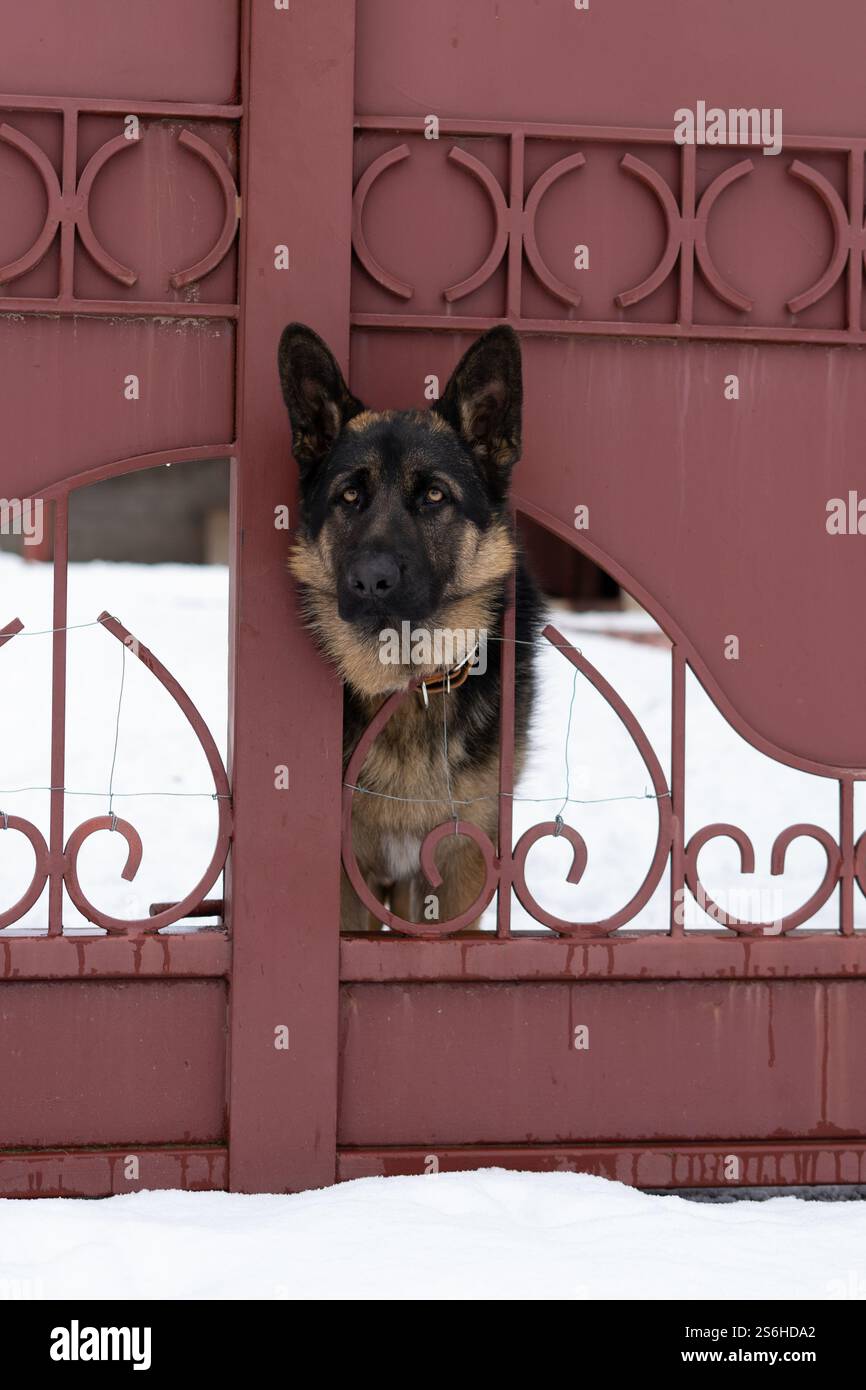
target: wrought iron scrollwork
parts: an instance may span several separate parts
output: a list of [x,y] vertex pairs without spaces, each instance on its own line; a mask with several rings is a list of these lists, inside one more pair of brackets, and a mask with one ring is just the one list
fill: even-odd
[[[185,917],[202,902],[224,866],[231,837],[232,817],[229,783],[222,759],[205,721],[179,683],[148,648],[136,640],[118,619],[104,611],[99,618],[100,624],[152,673],[182,712],[205,754],[214,782],[218,818],[216,840],[209,864],[196,885],[178,902],[155,915],[131,920],[115,918],[92,903],[81,886],[77,864],[82,846],[92,835],[104,830],[120,833],[129,848],[121,877],[132,882],[142,861],[143,847],[139,833],[131,823],[113,814],[89,818],[72,831],[66,842],[60,864],[53,864],[44,836],[32,823],[11,814],[0,818],[0,832],[5,828],[23,834],[33,847],[36,859],[32,881],[20,899],[0,916],[0,929],[20,919],[38,900],[48,878],[55,873],[61,877],[72,902],[87,919],[110,933],[155,932]],[[17,618],[0,631],[0,647],[24,629]]]

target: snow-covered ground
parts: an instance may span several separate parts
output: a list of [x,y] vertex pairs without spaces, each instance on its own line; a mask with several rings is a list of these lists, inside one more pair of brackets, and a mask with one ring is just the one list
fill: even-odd
[[[149,673],[127,653],[106,631],[91,624],[68,633],[67,832],[86,818],[106,813],[122,675],[124,679],[114,780],[115,811],[135,824],[143,839],[144,859],[133,883],[120,879],[126,844],[106,831],[89,838],[80,859],[82,885],[93,902],[120,917],[145,916],[151,901],[179,899],[196,883],[210,858],[217,815],[207,764],[181,713]],[[543,840],[529,854],[529,883],[542,905],[562,916],[593,920],[617,910],[637,890],[651,860],[657,822],[656,802],[644,798],[650,782],[637,749],[610,707],[555,649],[546,647],[539,652],[541,696],[533,736],[533,753],[518,790],[514,833],[555,816],[566,793],[566,726],[573,691],[574,703],[568,753],[571,798],[564,818],[581,830],[589,850],[588,868],[579,886],[565,883],[571,853],[565,840]],[[813,840],[793,843],[782,881],[769,875],[769,849],[779,830],[796,821],[812,821],[837,830],[837,790],[831,781],[793,771],[760,755],[731,730],[693,679],[688,690],[687,835],[710,821],[729,821],[744,828],[756,844],[756,874],[740,878],[736,848],[728,841],[713,841],[701,854],[702,876],[708,891],[737,915],[773,921],[808,898],[823,873],[824,853]],[[222,567],[91,564],[70,566],[68,624],[90,624],[106,608],[154,652],[185,687],[224,750],[226,721],[227,571]],[[20,634],[0,651],[0,810],[21,815],[47,831],[48,793],[16,789],[49,786],[51,637]],[[670,662],[666,649],[604,635],[609,630],[654,630],[646,614],[576,615],[563,611],[552,615],[562,631],[605,676],[635,713],[669,774]],[[51,567],[0,554],[0,627],[17,615],[32,633],[51,628]],[[15,901],[31,878],[32,852],[21,835],[0,835],[0,904]],[[668,910],[666,877],[633,926],[665,929]],[[45,895],[18,926],[31,932],[45,923]],[[811,924],[833,928],[838,918],[835,896]],[[72,905],[67,903],[66,926],[87,926]],[[701,911],[690,904],[686,922],[709,926]],[[515,926],[536,926],[515,903]],[[866,826],[863,799],[857,801],[857,834]],[[857,894],[858,925],[866,925],[866,905]]]
[[150,1192],[91,1202],[60,1200],[0,1202],[0,1298],[246,1299],[754,1299],[863,1299],[866,1295],[866,1203],[811,1203],[791,1197],[716,1206],[644,1194],[601,1178],[566,1173],[528,1174],[491,1171],[355,1181],[336,1188],[287,1197]]

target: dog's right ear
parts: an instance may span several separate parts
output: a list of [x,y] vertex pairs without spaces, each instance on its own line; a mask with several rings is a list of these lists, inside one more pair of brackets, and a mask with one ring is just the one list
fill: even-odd
[[335,358],[326,344],[312,329],[302,323],[289,323],[282,333],[278,350],[278,369],[283,395],[289,414],[292,431],[292,451],[303,477],[307,475],[328,453],[345,424],[364,409],[362,403],[350,393]]

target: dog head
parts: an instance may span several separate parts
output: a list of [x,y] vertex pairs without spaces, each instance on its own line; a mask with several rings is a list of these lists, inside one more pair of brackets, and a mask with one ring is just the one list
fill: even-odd
[[[397,632],[457,634],[453,649],[458,663],[471,653],[471,635],[487,628],[494,619],[515,554],[506,502],[511,470],[520,453],[522,391],[519,341],[511,329],[499,326],[480,336],[458,363],[441,398],[428,411],[369,411],[349,390],[329,348],[308,326],[291,323],[282,333],[278,356],[279,375],[292,429],[292,445],[301,480],[301,523],[289,563],[301,586],[306,615],[314,633],[347,682],[365,696],[405,687],[412,677],[433,675],[442,665],[426,658],[436,648],[434,640],[410,661],[383,661],[383,635]],[[467,634],[468,651],[460,651],[460,633]]]

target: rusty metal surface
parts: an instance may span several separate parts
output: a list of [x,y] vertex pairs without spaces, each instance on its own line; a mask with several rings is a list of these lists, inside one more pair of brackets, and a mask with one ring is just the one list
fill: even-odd
[[343,986],[339,1142],[351,1146],[523,1144],[658,1141],[823,1139],[829,1146],[866,1135],[866,1093],[860,1068],[851,1062],[866,1046],[866,980],[741,980],[645,981],[554,983],[442,983]]
[[576,980],[825,979],[866,977],[866,932],[844,937],[826,931],[803,931],[780,939],[737,935],[731,932],[704,932],[679,939],[655,931],[618,932],[600,941],[551,936],[547,933],[520,932],[508,940],[477,932],[424,942],[422,951],[413,939],[396,935],[345,935],[340,942],[341,980],[345,983],[386,983],[432,981],[572,981]]
[[217,102],[234,101],[238,93],[238,35],[241,0],[184,0],[183,4],[118,5],[115,0],[85,0],[73,10],[62,0],[42,0],[38,6],[4,6],[7,41],[0,56],[0,86],[7,91],[28,92],[37,87],[67,97],[90,93],[111,99],[125,112],[159,96],[171,101]]
[[226,986],[220,979],[107,981],[89,979],[63,983],[4,981],[0,987],[0,1052],[7,1062],[0,1072],[0,1149],[122,1143],[135,1144],[211,1142],[225,1137],[225,1068]]
[[228,976],[231,963],[230,938],[224,930],[209,929],[193,934],[152,934],[87,936],[80,933],[54,936],[21,934],[0,935],[0,981],[166,978],[176,979],[205,978],[222,979]]
[[517,0],[488,0],[451,11],[427,6],[420,0],[365,0],[358,8],[356,110],[365,118],[385,111],[482,119],[572,122],[582,119],[607,124],[669,125],[672,108],[704,95],[722,107],[742,105],[748,92],[758,105],[783,105],[794,129],[809,129],[825,136],[857,131],[862,109],[860,54],[863,14],[856,0],[838,0],[829,12],[834,22],[810,23],[816,14],[808,0],[732,0],[723,7],[696,6],[691,0],[671,0],[653,10],[637,0],[577,12],[572,4],[548,7]]
[[[527,1171],[588,1173],[633,1186],[652,1189],[682,1189],[723,1188],[730,1200],[743,1188],[831,1187],[854,1190],[866,1180],[866,1145],[861,1141],[833,1144],[794,1142],[774,1143],[735,1142],[713,1145],[692,1143],[627,1145],[487,1146],[448,1147],[340,1148],[338,1155],[338,1181],[365,1177],[457,1171],[490,1166]],[[730,1180],[730,1158],[740,1159],[738,1181]]]
[[129,1148],[50,1151],[44,1150],[0,1152],[0,1196],[7,1198],[42,1197],[67,1197],[92,1198],[124,1194],[140,1190],[178,1189],[183,1190],[225,1190],[229,1184],[226,1146],[184,1146],[160,1149],[138,1146],[134,1155],[138,1163],[137,1176],[130,1174]]

